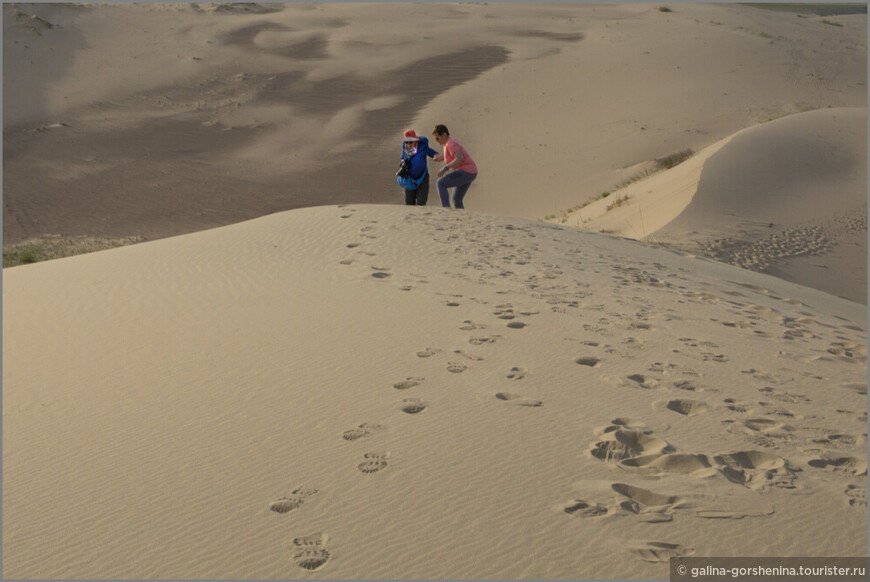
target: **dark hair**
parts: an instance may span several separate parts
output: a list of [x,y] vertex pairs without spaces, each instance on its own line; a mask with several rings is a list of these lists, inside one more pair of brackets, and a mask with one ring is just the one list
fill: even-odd
[[449,137],[449,132],[447,127],[446,126],[442,124],[437,124],[439,125],[436,125],[433,131],[433,135],[448,135]]

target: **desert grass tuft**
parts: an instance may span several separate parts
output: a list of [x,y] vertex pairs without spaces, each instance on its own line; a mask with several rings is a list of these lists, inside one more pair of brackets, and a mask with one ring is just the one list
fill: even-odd
[[66,237],[59,235],[51,235],[12,245],[3,245],[3,268],[11,267],[40,262],[124,246],[145,241],[143,237],[109,238],[84,236],[74,237]]
[[630,197],[627,195],[623,195],[621,196],[617,196],[615,200],[611,203],[606,206],[606,212],[622,206],[626,204]]

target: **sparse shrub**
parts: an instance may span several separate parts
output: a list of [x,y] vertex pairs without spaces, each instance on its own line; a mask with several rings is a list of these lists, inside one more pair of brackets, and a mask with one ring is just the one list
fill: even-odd
[[670,169],[683,162],[694,154],[693,150],[687,149],[682,151],[665,157],[660,159],[656,160],[657,165],[659,169]]
[[658,10],[661,12],[666,13],[674,12],[669,7],[665,6],[660,6]]
[[624,195],[616,198],[611,204],[607,205],[606,210],[609,211],[616,208],[623,206],[629,200],[629,196]]
[[141,242],[146,239],[139,237],[133,237],[118,239],[113,239],[83,236],[79,237],[65,237],[58,235],[51,235],[43,238],[3,247],[3,268],[11,267],[93,252]]

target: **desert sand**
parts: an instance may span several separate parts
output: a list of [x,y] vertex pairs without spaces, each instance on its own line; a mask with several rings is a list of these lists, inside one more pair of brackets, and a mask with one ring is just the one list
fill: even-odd
[[[673,556],[867,556],[866,15],[798,15],[735,5],[657,4],[143,4],[135,5],[4,5],[4,245],[47,236],[143,237],[147,243],[3,270],[3,574],[5,578],[200,579],[666,579]],[[446,123],[482,168],[461,212],[438,208],[433,184],[429,207],[404,207],[393,177],[403,128],[427,135],[435,123]],[[690,149],[694,155],[670,169],[630,181],[663,158]]]
[[220,229],[7,270],[4,282],[4,573],[5,577],[165,578],[666,578],[671,555],[863,555],[866,547],[866,307],[769,276],[607,235],[474,212],[366,205],[295,210]]

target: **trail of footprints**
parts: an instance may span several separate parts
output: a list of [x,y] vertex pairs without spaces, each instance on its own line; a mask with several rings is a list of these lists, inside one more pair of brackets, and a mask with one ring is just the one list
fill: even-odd
[[[696,479],[717,477],[749,494],[773,488],[795,490],[798,471],[784,458],[764,450],[748,449],[722,454],[681,452],[637,419],[619,418],[596,430],[587,454],[639,478],[652,475]],[[718,390],[702,384],[696,370],[656,361],[646,371],[603,380],[617,385],[649,391],[678,390],[685,394],[655,403],[684,418],[721,411],[748,417],[722,421],[725,430],[743,435],[749,443],[770,449],[797,437],[789,421],[803,419],[803,414],[788,407],[810,402],[806,396],[776,388],[786,380],[753,369],[743,372],[764,383],[757,403],[714,397]],[[641,285],[682,296],[682,301],[724,305],[737,320],[710,320],[741,333],[792,343],[824,342],[819,323],[809,317],[791,317],[744,300],[743,292],[730,292],[732,300],[679,287],[682,276],[668,272],[665,266],[613,267],[612,256],[607,263],[616,271],[617,286],[628,288]],[[611,484],[611,499],[574,498],[562,505],[563,514],[588,520],[622,515],[650,524],[673,521],[679,514],[699,518],[737,518],[770,516],[772,508],[749,504],[745,509],[700,508],[686,498],[620,481]],[[522,278],[512,268],[532,264],[534,246],[522,250],[506,244],[514,252],[503,257],[505,263],[496,277],[518,281],[536,299],[545,301],[554,313],[566,313],[590,295],[580,282],[573,291],[558,282],[563,270],[557,265],[547,265],[544,272]],[[625,313],[604,313],[604,306],[585,305],[586,313],[601,312],[599,318],[581,324],[586,333],[615,338],[619,320],[630,335],[613,345],[587,340],[583,343],[630,361],[646,348],[645,334],[657,328],[649,321],[650,305],[642,306],[628,322]],[[866,437],[824,430],[810,440],[820,451],[808,464],[809,468],[852,479],[867,475],[867,461],[836,453],[837,449],[866,442]],[[487,333],[491,325],[464,319],[458,329],[472,334],[466,339],[473,349],[484,349],[524,330],[538,312],[503,303],[493,306],[491,313],[503,333]],[[867,333],[863,328],[842,324],[843,332],[819,351],[818,360],[867,364],[867,347],[849,332]],[[326,534],[320,533],[293,539],[293,561],[303,570],[314,571],[324,567],[330,559]],[[683,336],[672,352],[710,367],[731,361],[713,342]],[[627,551],[648,562],[667,562],[671,557],[693,555],[694,547],[656,540],[626,546]],[[397,391],[414,395],[400,399],[398,410],[414,417],[429,409],[429,403],[414,393],[424,385],[425,378],[409,377],[391,385]],[[367,452],[356,458],[356,470],[368,479],[388,470],[389,451]],[[301,488],[269,505],[272,511],[284,515],[300,509],[317,490]],[[364,423],[341,434],[348,443],[375,438],[387,428],[379,423]],[[545,403],[513,391],[496,391],[495,400],[506,405],[537,408]],[[452,351],[466,361],[446,361],[445,372],[460,375],[485,358],[463,350]],[[866,512],[866,484],[849,483],[843,491],[848,504]],[[493,271],[493,248],[478,250],[480,261],[470,260],[464,267],[471,272]],[[603,359],[596,354],[575,358],[578,367],[600,369]],[[371,278],[383,280],[394,278],[389,266],[369,264]],[[517,365],[504,373],[505,381],[523,381],[530,371]],[[444,350],[428,346],[414,353],[418,359],[442,358]],[[362,242],[351,242],[345,246],[364,257],[376,257]],[[374,240],[376,220],[360,228],[360,240]],[[447,242],[456,243],[462,233],[440,225],[434,229],[448,233]],[[443,304],[453,309],[467,301],[460,295],[451,295]],[[866,384],[844,384],[842,388],[866,396]],[[749,291],[777,299],[769,290],[742,284]],[[446,273],[460,280],[476,281],[473,274]],[[428,284],[427,276],[410,274],[418,284]],[[492,246],[488,239],[469,242]],[[348,258],[339,262],[350,266],[356,259]],[[399,289],[407,292],[415,287],[406,284]],[[777,298],[790,305],[800,305],[785,298]],[[476,282],[490,284],[482,274]],[[674,372],[683,377],[666,380]],[[675,309],[670,319],[681,319]],[[624,298],[619,298],[620,305],[629,305]],[[341,217],[350,218],[354,208]],[[630,304],[639,305],[636,296]]]

